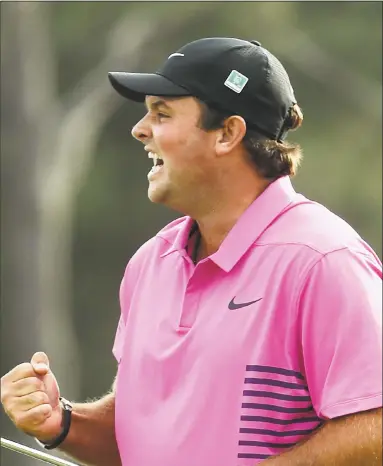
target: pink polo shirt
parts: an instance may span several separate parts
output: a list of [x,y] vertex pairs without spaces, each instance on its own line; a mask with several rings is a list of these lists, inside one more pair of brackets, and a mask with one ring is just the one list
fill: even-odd
[[377,256],[349,225],[325,208],[295,192],[289,178],[285,177],[274,182],[244,213],[228,235],[217,252],[194,266],[185,249],[192,221],[188,216],[174,221],[141,247],[128,264],[120,290],[121,314],[113,351],[119,364],[116,389],[116,435],[123,466],[253,466],[269,456],[278,455],[309,436],[327,419],[382,406],[382,354],[381,311],[382,299],[381,264]]

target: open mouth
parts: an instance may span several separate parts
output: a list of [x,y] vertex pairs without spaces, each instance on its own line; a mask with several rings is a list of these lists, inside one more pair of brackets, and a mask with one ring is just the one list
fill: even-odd
[[159,172],[164,164],[163,159],[157,154],[153,152],[149,152],[148,155],[149,158],[153,160],[153,166],[151,170],[150,171],[148,176],[151,176]]

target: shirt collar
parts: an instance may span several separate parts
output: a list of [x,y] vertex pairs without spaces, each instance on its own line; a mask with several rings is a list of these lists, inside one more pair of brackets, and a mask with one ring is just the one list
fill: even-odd
[[[210,259],[216,263],[219,267],[228,272],[232,269],[250,247],[262,234],[268,227],[294,200],[297,195],[291,183],[289,176],[285,176],[278,179],[269,185],[266,189],[244,212],[225,238],[217,252],[211,255]],[[176,227],[177,231],[174,238],[174,230],[162,230],[158,235],[167,241],[169,245],[160,256],[164,257],[173,252],[177,251],[186,256],[186,247],[192,230],[196,224],[192,218],[188,217],[182,219],[178,219]]]
[[166,241],[168,245],[162,253],[160,257],[164,257],[174,252],[178,251],[183,255],[187,255],[186,249],[189,239],[191,235],[195,230],[196,226],[196,222],[192,218],[188,217],[183,217],[172,223],[169,229],[169,225],[159,232],[157,235]]
[[269,185],[266,189],[244,212],[225,238],[217,252],[210,256],[210,259],[214,261],[218,266],[227,272],[231,270],[250,247],[262,234],[282,213],[294,200],[297,195],[292,185],[289,177],[286,176],[278,179]]

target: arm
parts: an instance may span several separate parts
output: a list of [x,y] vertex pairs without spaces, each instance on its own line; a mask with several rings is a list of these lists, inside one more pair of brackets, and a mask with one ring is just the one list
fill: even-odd
[[375,409],[353,415],[349,415],[326,422],[322,428],[303,443],[296,446],[289,451],[276,457],[269,459],[261,463],[268,466],[382,466],[382,409]]
[[[55,377],[49,367],[49,361],[45,353],[38,352],[34,355],[30,363],[23,363],[17,366],[1,378],[1,401],[5,411],[17,428],[29,435],[46,443],[50,443],[62,432],[62,410],[59,400],[59,388]],[[72,421],[68,435],[60,447],[65,452],[87,465],[96,466],[121,466],[115,435],[114,419],[115,397],[115,387],[113,386],[111,393],[96,401],[82,404],[74,404],[72,414]]]
[[[63,452],[89,466],[121,466],[121,462],[118,449],[115,433],[115,402],[116,378],[113,384],[111,392],[104,397],[91,403],[73,404],[72,417],[71,426],[67,437],[63,443],[59,447]],[[120,362],[124,336],[125,325],[123,315],[121,314],[117,330],[113,349],[113,353],[116,358],[117,362]],[[127,285],[125,279],[123,279],[121,285],[120,296]],[[123,303],[121,300],[121,308],[123,308]]]
[[382,440],[382,348],[381,319],[382,279],[380,263],[371,256],[343,249],[328,254],[320,259],[311,269],[303,283],[298,302],[298,323],[302,362],[302,370],[305,374],[313,405],[318,416],[326,421],[323,427],[305,441],[283,454],[265,461],[265,466],[376,466],[381,464],[382,456],[381,444]]
[[72,421],[68,436],[60,446],[60,450],[85,464],[95,466],[121,466],[121,463],[116,441],[115,434],[114,420],[115,398],[114,391],[100,399],[91,403],[73,404]]

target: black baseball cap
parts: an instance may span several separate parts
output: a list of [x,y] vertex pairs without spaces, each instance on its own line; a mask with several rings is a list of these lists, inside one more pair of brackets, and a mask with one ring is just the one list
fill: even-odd
[[283,140],[286,135],[285,122],[291,107],[297,103],[288,75],[280,61],[256,41],[248,41],[235,38],[217,37],[200,39],[187,44],[169,56],[159,70],[151,74],[144,73],[112,72],[108,73],[109,79],[115,90],[124,97],[137,102],[144,102],[146,95],[169,97],[194,96],[209,105],[228,113],[242,116],[249,126],[257,130],[262,134],[274,140]]

